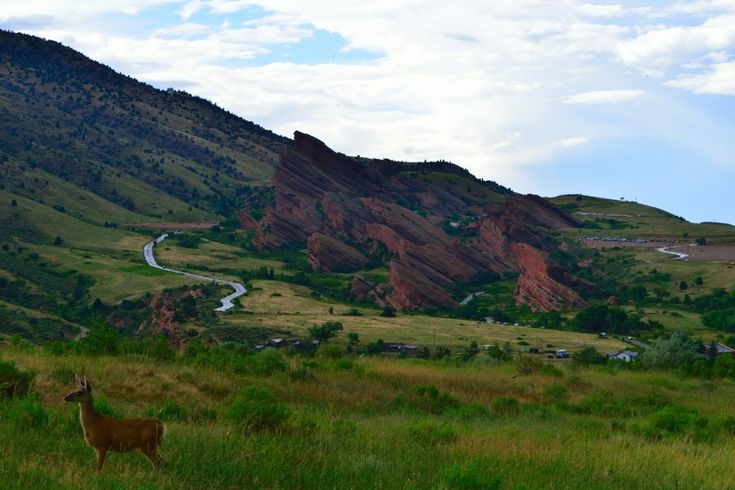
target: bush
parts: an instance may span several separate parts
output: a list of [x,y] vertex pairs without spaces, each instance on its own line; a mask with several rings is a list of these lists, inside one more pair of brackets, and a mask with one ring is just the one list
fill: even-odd
[[282,372],[287,370],[287,364],[282,357],[275,349],[266,349],[255,356],[255,369],[258,375],[269,376],[277,372]]
[[501,488],[502,480],[499,476],[490,472],[488,466],[478,459],[474,458],[461,463],[456,463],[449,466],[442,471],[440,488],[470,490],[496,490]]
[[412,425],[408,427],[409,436],[418,443],[429,445],[435,445],[452,442],[457,439],[457,434],[455,429],[449,425],[443,424],[439,425],[428,421],[424,421]]
[[534,357],[528,356],[519,356],[516,360],[516,369],[520,375],[527,375],[534,374],[538,373],[542,371],[544,367],[544,362]]
[[48,422],[48,415],[44,407],[34,394],[30,393],[25,397],[10,401],[5,407],[5,413],[8,420],[21,429],[32,428],[39,428],[45,426]]
[[26,395],[35,376],[35,373],[18,370],[14,363],[0,361],[0,399],[9,399],[15,397],[22,397]]
[[452,411],[452,414],[461,420],[468,421],[487,418],[490,416],[490,412],[486,406],[478,404],[471,404],[464,406],[460,407]]
[[500,415],[509,416],[518,414],[520,410],[521,405],[519,401],[515,398],[511,396],[507,396],[505,397],[501,397],[494,400],[492,406],[493,412]]
[[329,359],[333,360],[340,359],[342,355],[342,352],[340,347],[336,345],[321,345],[317,351],[317,357],[324,359]]
[[295,382],[298,381],[304,381],[309,380],[314,378],[313,367],[309,364],[302,361],[292,360],[288,363],[287,374],[290,380]]
[[560,401],[566,398],[568,393],[567,388],[561,385],[554,385],[547,388],[544,393],[547,397],[553,401]]
[[243,426],[250,430],[258,431],[263,430],[275,430],[282,426],[289,416],[289,409],[272,394],[266,390],[258,387],[250,386],[239,392],[224,410],[224,416],[226,420]]
[[601,354],[597,351],[595,347],[589,346],[579,351],[574,357],[574,361],[582,365],[599,365],[607,363],[607,357]]
[[707,426],[707,419],[698,414],[695,410],[688,409],[680,406],[671,406],[661,409],[649,417],[649,435],[675,434],[695,434]]
[[428,412],[439,414],[444,413],[446,410],[460,407],[459,401],[447,393],[441,393],[434,384],[429,384],[416,387],[416,394],[419,396],[415,407]]
[[166,400],[159,406],[150,408],[146,413],[147,416],[155,418],[161,421],[178,421],[185,420],[188,415],[188,411],[171,400]]

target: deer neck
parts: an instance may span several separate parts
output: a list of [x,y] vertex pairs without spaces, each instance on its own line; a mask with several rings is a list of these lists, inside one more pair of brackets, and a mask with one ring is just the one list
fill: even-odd
[[87,399],[79,404],[80,410],[80,420],[82,425],[84,426],[95,418],[96,418],[97,414],[94,409],[93,401],[91,395]]

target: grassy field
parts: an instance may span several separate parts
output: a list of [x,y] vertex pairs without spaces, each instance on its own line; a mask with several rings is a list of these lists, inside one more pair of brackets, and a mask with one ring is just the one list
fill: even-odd
[[574,194],[551,198],[553,203],[562,207],[578,220],[599,226],[599,229],[587,228],[568,230],[569,235],[577,237],[592,235],[609,234],[622,237],[637,237],[655,240],[685,240],[685,236],[692,240],[701,237],[706,237],[710,243],[735,243],[735,226],[719,224],[699,224],[686,222],[662,210],[634,202],[626,201],[618,201],[587,196],[583,196],[580,202]]
[[[50,356],[37,351],[20,351],[5,347],[0,357],[38,373],[33,388],[40,402],[30,399],[0,403],[0,488],[412,488],[463,489],[483,488],[658,489],[711,489],[728,487],[735,480],[733,436],[716,422],[734,415],[735,384],[683,379],[674,373],[618,372],[605,369],[563,369],[552,375],[520,375],[513,364],[505,363],[496,366],[464,365],[374,358],[361,360],[292,359],[268,375],[176,363],[164,364],[143,358]],[[154,471],[140,453],[111,454],[103,471],[95,474],[93,451],[84,444],[75,406],[64,405],[60,398],[73,388],[72,377],[76,371],[87,375],[95,387],[98,401],[125,417],[156,415],[167,420],[167,435],[160,450],[169,463],[166,470]],[[252,386],[271,393],[283,419],[266,430],[249,429],[229,415],[234,396]],[[669,430],[665,413],[693,413],[694,409],[706,430]],[[310,376],[292,375],[308,363]]]
[[[246,296],[240,299],[243,309],[226,316],[223,321],[231,325],[256,326],[287,329],[300,336],[305,336],[308,328],[330,320],[343,322],[345,332],[356,332],[365,344],[381,338],[386,342],[404,342],[430,346],[434,344],[448,346],[467,346],[473,339],[481,345],[510,343],[515,349],[525,349],[529,347],[578,349],[590,345],[604,352],[616,352],[626,344],[614,339],[602,339],[594,335],[576,332],[493,324],[482,322],[417,315],[400,314],[393,318],[385,318],[380,315],[381,310],[365,307],[356,308],[312,296],[311,290],[305,287],[276,281],[252,281],[254,287]],[[359,310],[361,316],[346,315],[353,309]],[[331,306],[333,313],[328,313]]]

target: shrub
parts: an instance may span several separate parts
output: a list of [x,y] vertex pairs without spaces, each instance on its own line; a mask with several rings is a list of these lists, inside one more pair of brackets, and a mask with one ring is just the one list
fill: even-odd
[[457,434],[454,428],[446,424],[439,425],[428,421],[422,421],[408,427],[408,431],[411,438],[420,444],[435,445],[452,442],[457,439]]
[[55,368],[50,374],[51,379],[61,384],[68,385],[75,383],[75,375],[74,370],[66,366],[60,366],[62,367]]
[[14,363],[0,361],[0,399],[6,398],[21,397],[25,396],[28,392],[32,381],[35,377],[35,373],[18,370]]
[[286,372],[290,380],[295,382],[298,381],[304,381],[309,380],[314,378],[313,370],[311,365],[307,363],[300,361],[295,360],[291,360],[288,365],[288,367]]
[[554,385],[549,387],[545,391],[545,395],[550,399],[554,401],[558,401],[562,400],[566,398],[568,393],[566,387],[559,385]]
[[502,479],[498,475],[491,473],[487,465],[477,458],[473,458],[461,463],[455,463],[445,468],[442,473],[440,480],[441,483],[440,488],[469,490],[496,490],[502,487]]
[[34,394],[30,393],[25,397],[10,401],[5,407],[7,419],[21,429],[30,428],[37,428],[45,426],[48,421],[48,415],[44,407]]
[[150,408],[146,413],[147,416],[156,418],[161,421],[180,421],[186,419],[188,415],[188,411],[173,401],[169,400],[165,400],[160,406]]
[[274,349],[266,349],[255,356],[255,369],[258,375],[269,376],[277,372],[282,372],[287,370],[287,364],[283,359],[281,355]]
[[453,415],[462,420],[467,421],[482,419],[489,417],[490,413],[487,407],[483,405],[477,404],[472,404],[460,407],[452,411]]
[[447,393],[441,393],[434,384],[429,384],[416,387],[416,393],[419,399],[416,407],[429,412],[438,414],[443,413],[448,409],[459,408],[459,401]]
[[329,359],[333,360],[340,359],[342,355],[342,352],[340,347],[336,345],[321,345],[317,352],[317,357],[324,359]]
[[673,405],[662,409],[656,412],[649,417],[649,426],[651,430],[648,435],[673,434],[694,434],[707,426],[707,419],[701,416],[697,411],[679,406]]
[[506,416],[515,415],[519,413],[521,405],[519,401],[515,398],[511,396],[507,396],[505,397],[501,397],[494,400],[492,406],[493,412],[502,415]]
[[574,361],[582,365],[587,365],[606,364],[607,360],[607,357],[599,353],[595,347],[589,346],[579,351],[574,357]]
[[543,369],[544,365],[543,361],[534,357],[526,356],[519,356],[516,360],[516,369],[520,375],[527,375],[534,374],[539,372]]
[[274,430],[280,427],[289,417],[289,409],[272,394],[266,390],[258,387],[250,386],[239,392],[225,409],[224,416],[229,421],[243,426],[250,430]]

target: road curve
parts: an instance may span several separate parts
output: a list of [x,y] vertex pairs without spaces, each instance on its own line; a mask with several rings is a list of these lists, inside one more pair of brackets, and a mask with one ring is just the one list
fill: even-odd
[[685,253],[672,251],[671,249],[676,247],[680,247],[682,245],[677,245],[679,246],[667,247],[656,248],[658,252],[677,256],[674,260],[681,260],[688,261],[689,256],[690,255]]
[[211,282],[227,285],[235,289],[233,293],[221,299],[222,306],[215,308],[215,311],[222,312],[229,310],[234,306],[232,301],[238,297],[244,295],[247,291],[245,287],[240,283],[223,280],[201,275],[173,269],[160,265],[156,262],[153,251],[155,246],[159,244],[168,237],[168,233],[165,233],[145,245],[143,249],[143,253],[147,264],[151,267],[161,270]]

